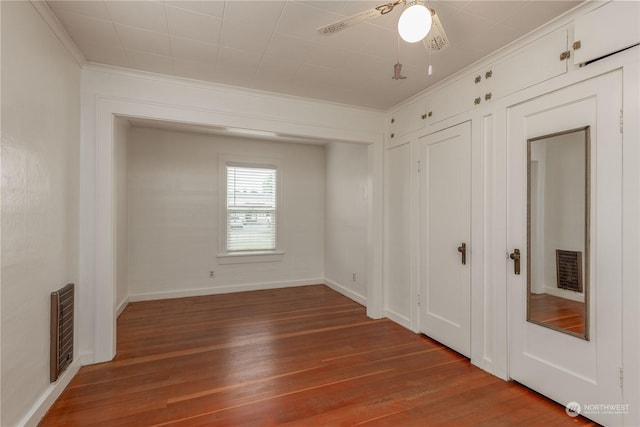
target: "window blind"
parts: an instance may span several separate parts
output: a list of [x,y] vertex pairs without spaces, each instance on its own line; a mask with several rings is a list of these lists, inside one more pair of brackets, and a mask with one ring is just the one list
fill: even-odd
[[277,208],[276,204],[277,176],[277,169],[272,167],[262,167],[227,165],[227,207],[226,246],[227,252],[276,250],[276,220]]

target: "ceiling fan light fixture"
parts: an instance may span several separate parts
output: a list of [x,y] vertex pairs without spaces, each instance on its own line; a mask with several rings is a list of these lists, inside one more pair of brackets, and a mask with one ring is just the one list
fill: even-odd
[[414,1],[405,1],[405,7],[398,21],[398,31],[401,38],[408,43],[414,43],[423,39],[428,33],[431,27],[432,21],[431,11],[426,7],[423,1],[416,0]]

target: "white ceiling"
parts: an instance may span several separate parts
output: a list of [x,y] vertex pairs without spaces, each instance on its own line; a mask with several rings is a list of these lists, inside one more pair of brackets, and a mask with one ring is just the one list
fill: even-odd
[[[398,39],[396,27],[401,7],[388,14],[330,36],[320,36],[315,29],[385,2],[366,0],[283,1],[279,0],[146,1],[47,1],[50,7],[88,61],[254,89],[385,110],[492,52],[578,5],[582,1],[509,0],[495,1],[473,0],[434,0],[429,2],[438,14],[451,43],[448,49],[432,54],[433,76],[426,75],[430,56],[422,43],[408,44]],[[392,80],[393,66],[398,60],[402,63],[405,80]]]

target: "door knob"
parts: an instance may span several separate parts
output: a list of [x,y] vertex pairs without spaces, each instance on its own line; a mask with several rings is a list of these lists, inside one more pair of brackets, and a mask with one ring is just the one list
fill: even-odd
[[520,258],[521,260],[520,250],[516,248],[513,253],[511,253],[508,257],[514,261],[514,274],[519,275],[520,275]]
[[461,254],[461,261],[462,265],[466,265],[466,243],[461,243],[461,246],[458,247],[458,252],[462,253]]

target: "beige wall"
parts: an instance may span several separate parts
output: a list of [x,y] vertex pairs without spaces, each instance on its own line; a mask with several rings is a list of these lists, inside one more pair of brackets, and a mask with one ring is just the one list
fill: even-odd
[[[128,175],[129,296],[131,300],[158,298],[317,283],[323,279],[324,251],[325,152],[323,146],[265,141],[134,127],[129,130]],[[281,248],[285,253],[281,261],[224,264],[218,259],[220,199],[218,162],[220,154],[275,158],[282,162],[282,214]],[[209,270],[215,271],[215,278],[209,278]]]
[[37,12],[29,2],[3,2],[1,6],[2,56],[2,218],[1,361],[1,388],[2,426],[13,426],[20,423],[49,387],[49,314],[50,292],[78,279],[78,210],[80,69]]
[[326,146],[326,211],[325,234],[325,267],[324,275],[329,284],[339,287],[342,291],[362,303],[366,302],[367,290],[367,237],[368,169],[368,146],[359,144],[332,143]]

